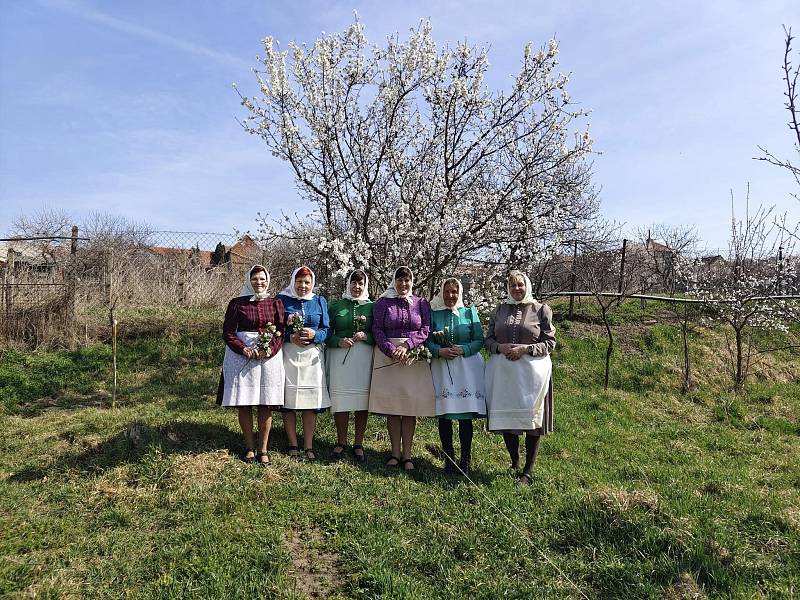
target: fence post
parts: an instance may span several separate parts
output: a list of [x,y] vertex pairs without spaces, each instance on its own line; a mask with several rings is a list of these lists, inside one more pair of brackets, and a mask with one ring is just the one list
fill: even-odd
[[777,287],[777,295],[782,295],[782,283],[783,261],[783,246],[779,246],[778,250],[777,281],[776,280]]
[[620,268],[620,273],[618,287],[618,294],[622,294],[624,277],[625,263],[626,253],[627,239],[623,239]]
[[113,248],[106,251],[104,274],[105,300],[110,307],[112,303],[113,285]]
[[73,225],[71,231],[71,237],[70,256],[66,275],[66,296],[65,300],[66,306],[66,320],[70,334],[70,347],[74,348],[77,340],[76,321],[77,285],[77,258],[76,260],[77,249],[78,227]]
[[[570,291],[575,293],[576,277],[577,251],[578,243],[575,239],[573,247],[573,255],[571,272],[570,287]],[[570,295],[569,304],[569,311],[568,318],[571,320],[573,317],[574,299],[574,295]]]
[[4,290],[5,300],[4,304],[5,312],[5,328],[8,340],[11,341],[12,336],[11,325],[11,318],[13,303],[13,290],[15,262],[15,251],[8,247],[6,267],[4,273]]

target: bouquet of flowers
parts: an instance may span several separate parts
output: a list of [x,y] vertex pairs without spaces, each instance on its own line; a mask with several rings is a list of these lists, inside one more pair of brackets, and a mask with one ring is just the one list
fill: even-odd
[[365,315],[354,315],[353,321],[354,323],[354,329],[355,333],[357,333],[365,330],[366,326],[367,318]]
[[409,364],[414,361],[423,360],[430,364],[432,358],[432,354],[425,345],[415,347],[408,352],[408,356],[410,359]]
[[299,333],[303,330],[305,325],[303,315],[299,313],[293,313],[289,318],[289,324],[291,328],[292,333]]
[[[408,351],[406,355],[405,364],[409,365],[418,360],[423,360],[430,364],[432,357],[431,352],[423,344],[422,346],[418,346]],[[373,370],[377,370],[395,365],[402,361],[394,361],[394,362],[374,368]]]
[[272,356],[271,342],[276,337],[280,337],[281,333],[274,324],[268,321],[264,330],[258,332],[258,336],[256,342],[255,347],[260,354],[264,354],[268,358]]
[[[353,315],[354,333],[356,333],[364,331],[366,327],[367,317],[364,315]],[[342,363],[343,366],[346,361],[353,346],[352,345],[348,348]]]

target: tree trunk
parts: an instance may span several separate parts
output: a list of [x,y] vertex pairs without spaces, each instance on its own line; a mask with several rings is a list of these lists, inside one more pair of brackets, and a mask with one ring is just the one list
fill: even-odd
[[603,321],[606,328],[608,339],[608,343],[605,360],[604,385],[604,390],[607,390],[609,386],[610,370],[610,362],[613,349],[613,335],[610,323],[609,324],[607,313],[607,308],[602,308],[601,304],[601,312]]
[[683,345],[683,370],[682,393],[685,394],[689,392],[692,386],[691,381],[690,362],[688,338],[688,304],[685,308],[684,317],[681,322],[681,329]]
[[736,359],[735,374],[735,389],[740,391],[743,387],[745,374],[743,368],[743,347],[742,330],[739,328],[735,328]]

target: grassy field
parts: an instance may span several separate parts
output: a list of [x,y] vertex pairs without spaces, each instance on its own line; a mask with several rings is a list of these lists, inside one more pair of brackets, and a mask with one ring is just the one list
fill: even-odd
[[[441,475],[435,420],[421,421],[416,448],[418,472],[413,478],[383,466],[389,451],[383,420],[369,420],[367,464],[292,461],[283,454],[287,441],[276,418],[271,467],[246,466],[237,457],[242,445],[235,415],[212,404],[223,349],[215,326],[162,327],[121,343],[119,407],[110,409],[110,350],[98,344],[76,351],[0,352],[0,596],[51,598],[466,598],[791,598],[800,592],[800,354],[787,352],[764,356],[744,397],[728,393],[719,331],[699,329],[692,340],[699,390],[680,396],[679,333],[672,325],[642,323],[642,312],[628,307],[617,316],[620,339],[609,392],[602,392],[603,327],[594,322],[561,322],[556,354],[556,433],[544,439],[532,487],[516,490],[501,439],[476,427],[473,483]],[[326,457],[334,441],[332,418],[326,414],[320,422],[318,447]]]

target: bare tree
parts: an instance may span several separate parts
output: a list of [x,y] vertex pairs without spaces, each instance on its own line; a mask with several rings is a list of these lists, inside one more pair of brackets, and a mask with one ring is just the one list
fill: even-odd
[[698,251],[699,238],[695,226],[662,224],[657,223],[650,226],[636,229],[635,236],[639,245],[638,261],[637,268],[641,278],[646,280],[646,284],[641,286],[641,293],[650,292],[652,284],[657,284],[661,291],[674,295],[681,280],[676,277],[678,260],[686,256],[694,257]]
[[65,246],[64,241],[55,238],[62,238],[70,236],[73,218],[61,210],[48,207],[43,207],[28,215],[19,215],[12,221],[11,236],[23,238],[42,238],[28,241],[31,246],[36,248],[45,262],[49,264],[55,263],[59,250]]
[[573,264],[578,282],[584,290],[591,293],[598,305],[608,341],[605,355],[604,374],[604,389],[608,389],[610,377],[611,362],[615,340],[611,317],[614,311],[632,291],[635,278],[632,270],[624,268],[624,244],[618,240],[620,225],[612,223],[604,223],[595,230],[593,240],[584,243],[582,251]]
[[[787,170],[794,178],[800,189],[800,105],[798,101],[798,81],[800,77],[800,64],[793,66],[792,61],[792,44],[794,40],[791,28],[784,27],[785,36],[784,51],[784,58],[782,67],[783,77],[786,87],[784,94],[786,98],[784,105],[790,116],[788,126],[792,133],[793,138],[793,145],[798,156],[793,159],[777,157],[765,147],[758,146],[762,154],[758,159]],[[800,192],[793,195],[800,201]]]
[[83,236],[89,238],[89,248],[98,250],[107,249],[119,249],[146,246],[150,244],[150,239],[154,229],[147,223],[134,221],[124,216],[102,211],[91,211],[81,222],[80,229]]

